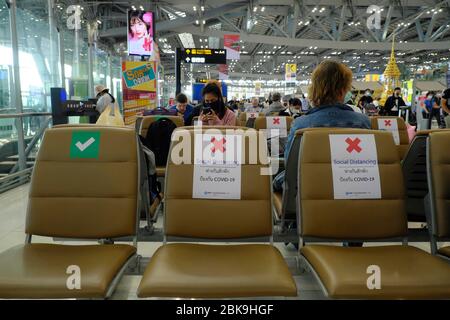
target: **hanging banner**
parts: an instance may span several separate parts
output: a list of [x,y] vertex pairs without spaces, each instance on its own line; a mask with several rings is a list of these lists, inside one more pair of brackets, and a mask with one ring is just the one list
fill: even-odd
[[227,59],[230,60],[239,60],[240,58],[240,48],[239,43],[240,39],[240,35],[231,34],[228,34],[224,35],[224,48],[226,49],[227,53]]
[[228,80],[229,78],[228,65],[226,64],[222,64],[218,65],[219,76],[219,80]]
[[396,118],[390,118],[388,119],[385,118],[381,119],[377,119],[378,125],[378,129],[384,131],[388,131],[392,133],[394,141],[396,145],[400,145],[400,139],[398,127],[398,123]]
[[329,135],[330,144],[332,172],[333,178],[334,199],[381,199],[381,188],[376,146],[374,135],[366,134],[353,134],[347,135],[343,134]]
[[193,192],[192,197],[199,199],[241,199],[241,174],[242,152],[242,136],[238,135],[224,135],[220,134],[196,134],[194,144],[194,157]]
[[260,82],[255,82],[255,96],[259,96],[261,95],[261,91],[262,83]]
[[297,65],[295,64],[286,64],[285,67],[285,81],[288,82],[294,82],[296,81]]
[[156,108],[157,103],[156,86],[157,88],[156,69],[156,62],[144,62],[124,61],[122,64],[122,80],[123,94],[124,116],[125,125],[132,125],[136,122],[136,117],[143,114],[145,110]]

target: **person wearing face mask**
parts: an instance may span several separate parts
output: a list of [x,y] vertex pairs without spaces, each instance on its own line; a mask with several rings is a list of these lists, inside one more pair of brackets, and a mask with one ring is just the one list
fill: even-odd
[[441,127],[440,104],[440,102],[434,91],[429,91],[426,95],[426,99],[423,106],[421,106],[423,110],[422,111],[423,117],[424,119],[428,119],[428,129],[431,129],[432,121],[433,117],[435,117],[437,121],[439,127]]
[[192,125],[194,117],[198,116],[200,122],[202,120],[203,125],[218,126],[232,126],[236,125],[236,116],[234,112],[228,108],[225,105],[221,90],[219,86],[215,82],[209,83],[203,88],[202,93],[203,100],[201,104],[194,108],[188,120]]
[[361,97],[358,103],[358,107],[362,110],[365,108],[366,104],[370,104],[373,103],[372,92],[370,89],[366,89],[365,94],[363,97]]
[[[97,102],[96,105],[96,109],[101,115],[105,109],[110,105],[114,104],[116,100],[109,92],[109,89],[108,89],[102,85],[97,85],[95,88]],[[114,110],[112,110],[111,115],[115,114],[114,113]]]
[[360,113],[362,113],[362,110],[356,106],[355,100],[354,96],[351,91],[348,91],[344,99],[346,105],[352,108],[355,112]]
[[289,100],[289,107],[279,113],[279,116],[292,116],[294,119],[300,116],[301,114],[301,110],[302,104],[300,99],[296,98],[292,98],[290,99]]
[[387,115],[390,116],[397,116],[400,109],[402,107],[406,106],[406,104],[402,98],[401,95],[401,88],[397,87],[394,90],[393,95],[389,97],[386,101],[384,108]]

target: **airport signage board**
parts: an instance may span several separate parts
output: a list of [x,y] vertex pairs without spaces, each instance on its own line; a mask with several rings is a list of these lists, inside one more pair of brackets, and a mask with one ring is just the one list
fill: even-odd
[[297,65],[295,64],[286,64],[285,67],[285,78],[286,82],[294,82],[296,81]]
[[207,49],[189,48],[186,49],[180,49],[180,57],[181,61],[185,63],[200,64],[226,64],[226,49]]

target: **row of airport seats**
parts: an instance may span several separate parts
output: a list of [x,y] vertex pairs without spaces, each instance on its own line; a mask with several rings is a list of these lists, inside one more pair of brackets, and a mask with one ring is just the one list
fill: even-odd
[[[138,140],[134,129],[80,126],[62,126],[47,130],[37,157],[31,183],[26,221],[26,243],[0,253],[0,298],[103,298],[111,296],[125,269],[137,262],[137,234],[141,202],[139,196],[141,166]],[[318,278],[328,296],[335,298],[450,298],[450,265],[443,259],[406,245],[407,224],[402,169],[391,134],[387,132],[352,129],[310,129],[301,131],[297,204],[298,228],[301,239],[300,258],[308,264]],[[138,297],[171,297],[212,298],[298,295],[296,285],[283,258],[277,249],[270,244],[232,245],[214,245],[179,243],[165,243],[153,256],[145,271],[138,289]],[[248,153],[250,140],[257,139],[257,131],[239,127],[218,127],[221,133],[234,128],[234,134],[243,136],[246,157],[242,164],[241,200],[220,200],[194,199],[192,195],[194,169],[192,152],[189,163],[176,164],[170,158],[166,170],[164,234],[169,242],[171,237],[210,239],[218,242],[256,237],[271,237],[273,232],[271,178],[260,173],[267,162],[260,158],[257,163],[250,163]],[[382,199],[364,200],[334,200],[333,195],[329,134],[369,134],[375,137],[381,182]],[[435,240],[445,240],[450,236],[449,173],[450,156],[445,149],[450,144],[450,135],[447,131],[429,134],[428,169],[432,180],[430,196]],[[134,236],[133,245],[105,244],[75,246],[33,243],[32,235],[52,237],[104,240],[124,236]],[[404,241],[403,245],[354,248],[311,244],[320,239],[330,242],[388,240]],[[381,269],[381,290],[370,290],[367,286],[367,268],[374,265]],[[194,144],[194,127],[187,127],[175,130],[171,151],[186,139]],[[80,289],[69,289],[67,285],[67,269],[75,265],[82,273]],[[84,148],[92,136],[97,138],[96,153],[84,158],[73,146]],[[448,247],[436,250],[442,257],[448,252]]]
[[[444,130],[440,129],[436,130],[419,131],[411,143],[409,141],[406,125],[402,117],[373,117],[371,120],[372,130],[379,130],[378,121],[396,121],[397,123],[399,138],[399,143],[396,147],[402,167],[405,185],[406,195],[406,209],[409,222],[414,222],[427,223],[426,214],[427,209],[425,205],[426,198],[428,194],[428,182],[426,164],[426,143],[428,135],[433,132],[440,132]],[[280,222],[283,229],[285,230],[296,224],[296,212],[297,176],[300,143],[302,136],[300,129],[295,136],[289,156],[286,160],[286,171],[283,192],[274,193],[274,210],[275,216]]]
[[[147,136],[147,132],[152,123],[162,118],[167,119],[171,121],[178,127],[183,127],[184,123],[182,118],[177,116],[164,116],[155,115],[151,116],[141,116],[137,117],[135,128],[137,133],[144,138]],[[155,203],[148,210],[145,208],[149,227],[157,221],[159,205],[164,203],[156,199]],[[257,130],[267,130],[267,122],[264,113],[260,113],[253,124],[253,127]],[[156,173],[159,178],[165,178],[166,167],[164,166],[156,166]],[[242,127],[246,127],[246,119],[247,113],[242,112],[238,121]],[[293,121],[293,117],[283,117],[286,118],[286,130],[288,134]],[[145,198],[148,193],[146,189],[144,189],[141,195]],[[148,199],[145,199],[144,203],[149,203]],[[147,188],[144,182],[143,184],[143,188]],[[164,195],[162,194],[162,199],[164,199]],[[280,163],[283,164],[282,158]]]

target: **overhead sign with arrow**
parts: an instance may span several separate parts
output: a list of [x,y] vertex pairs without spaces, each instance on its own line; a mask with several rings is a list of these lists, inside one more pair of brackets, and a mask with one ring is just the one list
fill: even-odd
[[186,63],[207,64],[226,64],[226,49],[206,49],[188,48],[186,49],[180,49],[180,55],[181,61]]

